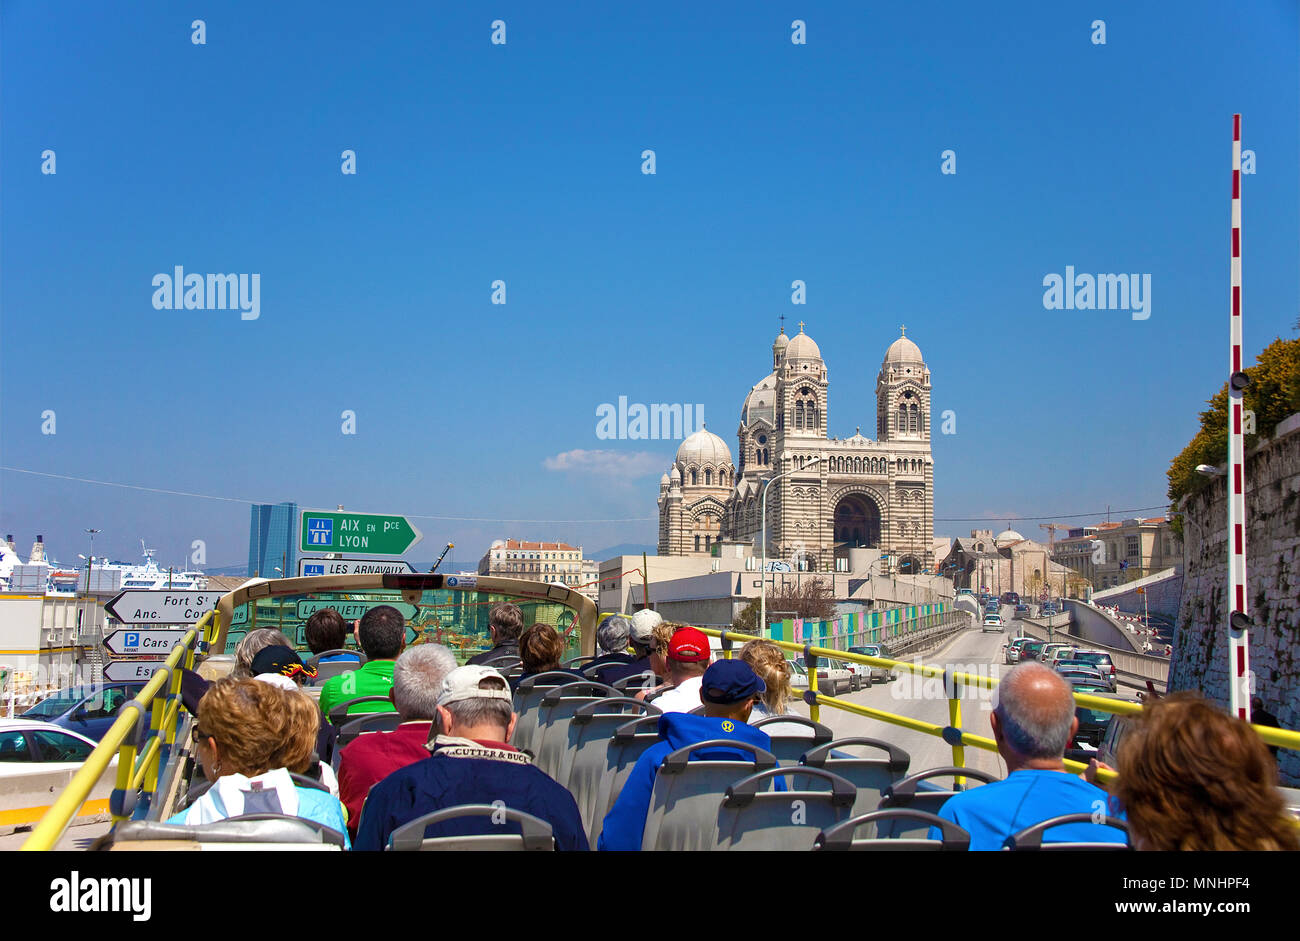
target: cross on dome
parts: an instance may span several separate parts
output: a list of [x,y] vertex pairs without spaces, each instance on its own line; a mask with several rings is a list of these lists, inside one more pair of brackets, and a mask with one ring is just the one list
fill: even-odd
[[804,331],[803,329],[805,325],[803,321],[799,321],[799,325],[801,335]]

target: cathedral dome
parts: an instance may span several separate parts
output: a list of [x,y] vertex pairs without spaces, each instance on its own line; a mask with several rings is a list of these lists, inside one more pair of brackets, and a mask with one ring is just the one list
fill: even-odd
[[790,338],[785,335],[783,327],[773,344],[773,348],[774,352],[783,351],[787,348],[790,342]]
[[884,360],[884,364],[899,363],[923,363],[923,357],[918,346],[904,334],[892,343],[887,350]]
[[704,465],[710,464],[717,465],[732,463],[732,457],[727,444],[718,436],[702,428],[685,439],[679,447],[676,456],[677,465],[687,465],[691,464]]
[[801,327],[800,333],[790,340],[785,352],[785,358],[793,360],[798,359],[821,359],[820,349],[814,340],[803,332]]
[[747,426],[756,420],[763,419],[770,425],[775,426],[775,388],[776,382],[775,375],[770,375],[754,386],[746,398],[742,408],[741,423]]
[[995,538],[995,544],[1000,547],[1013,543],[1023,541],[1024,537],[1019,533],[1011,529],[1007,529],[999,533]]

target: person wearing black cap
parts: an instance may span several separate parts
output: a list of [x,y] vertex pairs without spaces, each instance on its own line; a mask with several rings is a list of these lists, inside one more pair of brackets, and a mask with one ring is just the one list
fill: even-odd
[[[705,714],[665,713],[659,719],[660,742],[653,745],[641,755],[611,810],[605,817],[597,848],[601,850],[640,850],[656,774],[664,759],[674,751],[694,743],[717,739],[731,739],[771,751],[771,741],[768,734],[747,724],[754,703],[766,689],[763,681],[744,661],[723,659],[712,664],[703,675],[700,692]],[[718,746],[691,754],[691,760],[751,760],[752,751]],[[775,783],[778,790],[784,790],[784,783],[778,779]]]

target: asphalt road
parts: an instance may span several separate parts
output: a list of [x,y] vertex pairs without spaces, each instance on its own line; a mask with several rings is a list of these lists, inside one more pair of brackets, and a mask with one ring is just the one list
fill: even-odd
[[[864,736],[886,740],[906,750],[912,758],[909,773],[952,764],[952,748],[940,738],[878,720],[823,706],[820,721],[831,728],[837,737]],[[847,701],[945,726],[949,723],[949,705],[940,681],[900,673],[888,685],[877,681],[873,687],[838,697]],[[952,670],[997,678],[1012,667],[1004,664],[1002,645],[1018,634],[1018,623],[1009,620],[1002,632],[963,631],[943,646],[921,656],[921,662]],[[989,690],[967,690],[962,701],[962,729],[989,738],[993,737],[988,719],[991,707]],[[965,765],[1004,777],[1006,772],[1000,755],[967,745],[965,752]],[[808,707],[800,702],[795,709],[808,716]]]

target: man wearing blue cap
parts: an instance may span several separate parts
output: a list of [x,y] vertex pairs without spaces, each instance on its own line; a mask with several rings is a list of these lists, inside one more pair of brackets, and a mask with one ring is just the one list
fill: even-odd
[[[656,774],[664,759],[676,750],[698,742],[716,739],[731,739],[771,751],[771,739],[766,733],[746,724],[754,704],[767,687],[744,661],[723,659],[712,664],[703,675],[700,692],[705,715],[666,713],[659,718],[659,741],[641,755],[611,810],[604,819],[598,845],[599,850],[640,850]],[[747,750],[718,747],[691,754],[691,760],[753,760],[753,753]],[[783,781],[777,780],[777,789],[784,789]]]

